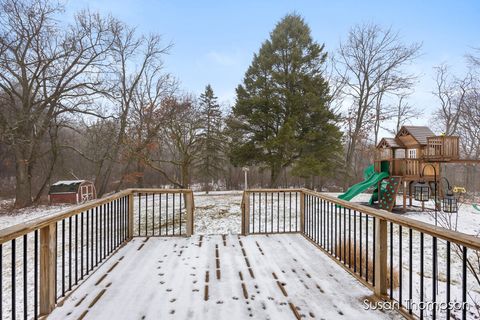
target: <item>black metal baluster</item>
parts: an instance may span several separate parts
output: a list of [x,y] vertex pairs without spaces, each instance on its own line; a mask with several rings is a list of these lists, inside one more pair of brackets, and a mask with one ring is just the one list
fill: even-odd
[[65,219],[63,219],[62,222],[62,234],[61,238],[62,246],[62,265],[61,269],[62,283],[62,297],[66,296],[65,295]]
[[295,191],[295,231],[299,232],[298,231],[298,193],[299,192]]
[[403,303],[402,296],[402,289],[403,285],[402,280],[402,271],[403,267],[402,262],[402,227],[403,226],[399,225],[399,269],[399,298],[398,300],[400,304],[401,307]]
[[358,271],[357,270],[356,265],[357,264],[356,257],[357,250],[356,249],[356,215],[356,210],[354,210],[354,222],[353,220],[354,228],[353,232],[354,246],[353,252],[354,266],[354,272]]
[[323,221],[324,207],[324,203],[323,199],[319,198],[319,208],[320,212],[319,217],[319,243],[318,243],[322,248],[323,246]]
[[409,314],[413,313],[411,304],[413,300],[413,281],[412,277],[413,269],[413,246],[412,248],[413,240],[413,231],[410,227],[409,230],[409,301],[408,308]]
[[[33,308],[34,315],[34,319],[38,319],[38,291],[39,285],[38,281],[39,263],[38,250],[39,246],[38,239],[38,229],[34,231],[34,294],[34,310]],[[1,307],[0,308],[0,319],[2,314]],[[2,256],[1,247],[0,245],[0,256]],[[1,276],[0,278],[0,284],[2,281]],[[0,292],[2,291],[1,288],[1,283],[0,286]],[[0,275],[2,271],[0,267],[0,268]],[[0,264],[1,266],[1,257],[0,259]],[[0,297],[0,301],[2,299],[1,295]]]
[[24,234],[23,237],[23,310],[24,320],[28,319],[28,312],[27,303],[28,305],[27,296],[27,262],[28,258],[27,254],[28,250],[27,245],[27,234]]
[[279,228],[280,214],[280,192],[277,192],[277,233],[279,232]]
[[140,236],[141,230],[141,200],[142,194],[140,193],[138,193],[138,236]]
[[340,232],[338,232],[337,223],[338,225],[340,224],[340,220],[338,218],[338,205],[336,205],[335,208],[335,257],[338,258],[339,256],[338,252],[341,246],[338,241]]
[[182,234],[182,198],[183,194],[179,194],[180,212],[180,217],[179,221],[180,225],[180,234]]
[[272,234],[274,232],[273,225],[273,221],[274,217],[273,219],[274,211],[274,202],[273,197],[274,199],[274,194],[272,191],[271,196],[271,230]]
[[86,213],[86,232],[85,236],[86,244],[86,253],[85,251],[86,259],[86,273],[88,276],[89,272],[89,235],[90,227],[89,229],[90,215],[90,210],[87,210]]
[[286,230],[285,225],[285,216],[286,206],[285,197],[286,195],[284,190],[283,192],[283,232],[287,231]]
[[320,199],[317,197],[315,197],[315,213],[316,221],[315,225],[316,237],[316,242],[318,245],[319,241],[320,233],[319,231],[320,215]]
[[347,246],[346,237],[346,209],[347,208],[343,207],[343,228],[344,226],[343,235],[343,261],[345,265],[346,263],[346,256],[347,258],[346,251]]
[[[449,241],[447,241],[446,246],[446,301],[447,305],[450,305],[451,297],[450,287],[451,283],[451,267],[450,265],[451,261],[450,257],[451,253],[451,245]],[[450,319],[450,308],[446,308],[446,319]]]
[[462,319],[466,320],[467,318],[467,247],[463,246],[462,255]]
[[[148,236],[148,193],[145,193],[145,236]],[[174,195],[175,197],[175,194]],[[174,226],[175,228],[175,225]]]
[[267,208],[267,203],[268,197],[266,192],[265,195],[265,233],[267,233],[267,224],[268,226],[267,218],[268,214],[267,211],[268,213]]
[[11,277],[11,298],[12,296],[11,305],[11,315],[12,319],[16,319],[16,272],[15,268],[16,264],[16,239],[12,239],[11,242],[11,268],[12,272]]
[[104,204],[103,207],[103,219],[102,217],[103,223],[103,235],[102,239],[103,243],[103,254],[102,261],[106,256],[107,248],[108,242],[107,244],[108,236],[108,226],[107,222],[108,214],[108,204]]
[[255,233],[255,192],[253,192],[252,195],[252,233]]
[[155,236],[155,193],[153,193],[152,196],[152,229],[153,227],[152,232],[152,236]]
[[166,234],[168,237],[168,226],[169,222],[168,217],[168,203],[169,197],[167,192],[166,195],[166,222],[165,224]]
[[[436,237],[432,237],[432,267],[432,298],[433,306],[436,306],[437,286],[437,272],[436,268],[437,264],[437,239]],[[436,319],[436,307],[432,307],[432,319]]]
[[369,270],[368,269],[369,261],[368,256],[369,252],[368,237],[368,222],[369,218],[368,214],[365,214],[365,246],[366,250],[365,265],[365,279],[368,283],[368,274]]
[[348,209],[349,213],[349,219],[348,226],[349,224],[348,230],[349,228],[349,232],[348,239],[349,237],[348,244],[348,254],[349,268],[353,267],[352,266],[351,255],[351,248],[352,244],[351,239],[351,210],[350,208]]
[[79,283],[78,282],[78,215],[79,214],[75,215],[75,284]]
[[173,202],[172,206],[173,211],[172,215],[173,219],[173,235],[175,235],[175,193],[173,193],[172,196]]
[[69,290],[71,290],[72,286],[72,218],[70,215],[69,220],[69,237],[68,235],[69,243],[69,267],[68,271],[69,277]]
[[3,319],[3,244],[0,243],[0,319]]
[[336,205],[332,203],[331,207],[330,228],[330,247],[331,245],[330,251],[333,256],[334,254],[335,247],[334,232],[334,214],[336,209]]
[[390,299],[393,300],[393,222],[390,222],[390,267]]
[[80,267],[80,280],[84,279],[83,278],[83,269],[84,271],[83,264],[84,260],[83,256],[84,246],[84,241],[83,232],[84,228],[83,224],[84,220],[84,213],[82,210],[81,215],[81,219],[80,234],[81,232],[80,239],[81,242],[80,247],[80,262],[81,260]]
[[95,253],[95,265],[98,265],[99,259],[99,254],[98,256],[99,248],[98,238],[99,236],[99,229],[98,225],[99,221],[99,208],[97,205],[95,212],[95,229],[96,227],[95,236],[95,242],[96,246]]
[[289,194],[289,232],[293,231],[291,230],[292,220],[292,195],[290,191]]
[[259,192],[258,195],[259,196],[258,201],[258,233],[261,233],[261,227],[262,221],[261,217],[262,212],[261,203],[261,192]]
[[162,226],[162,218],[161,220],[162,216],[162,193],[160,193],[159,196],[159,236],[163,235],[162,234],[162,230],[161,232]]
[[373,253],[373,259],[372,278],[372,283],[374,287],[375,285],[375,272],[376,256],[375,252],[376,242],[376,217],[373,217],[373,245],[372,249]]
[[91,215],[90,238],[90,269],[93,270],[94,264],[94,210],[92,207],[91,211]]
[[359,212],[359,266],[360,278],[362,278],[363,272],[363,253],[362,238],[363,234],[362,229],[362,212]]
[[[420,303],[423,304],[424,300],[424,250],[424,235],[422,231],[420,234]],[[420,308],[420,319],[423,319],[423,308]]]
[[[109,241],[110,245],[109,248],[109,254],[114,251],[113,250],[114,245],[113,242],[113,236],[114,230],[113,219],[114,213],[113,202],[110,202],[109,219]],[[140,227],[139,229],[139,236],[140,234]]]

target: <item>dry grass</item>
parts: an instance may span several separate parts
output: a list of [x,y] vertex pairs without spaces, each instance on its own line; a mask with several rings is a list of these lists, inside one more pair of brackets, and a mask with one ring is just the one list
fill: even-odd
[[[367,261],[365,248],[362,251],[361,260],[360,259],[360,250],[358,242],[356,248],[356,256],[354,253],[354,245],[353,241],[350,241],[350,245],[346,242],[346,255],[347,256],[343,257],[344,251],[344,247],[345,243],[337,244],[336,249],[340,256],[342,260],[345,260],[347,265],[351,266],[352,272],[354,268],[354,258],[356,261],[356,273],[360,275],[360,262],[361,262],[362,270],[361,269],[362,278],[364,278],[367,271],[367,265],[368,267],[368,276],[369,282],[372,282],[374,274],[373,252],[369,249],[369,256]],[[394,289],[399,287],[399,274],[398,269],[394,267],[393,270],[393,287]],[[390,268],[387,273],[387,286],[390,287]],[[348,253],[350,247],[350,255]]]

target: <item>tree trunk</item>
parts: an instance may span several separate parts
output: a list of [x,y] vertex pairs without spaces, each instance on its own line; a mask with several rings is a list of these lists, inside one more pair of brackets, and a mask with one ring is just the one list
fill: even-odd
[[16,188],[15,192],[16,196],[15,207],[20,208],[26,207],[32,205],[31,180],[31,170],[30,165],[28,160],[24,159],[20,159],[16,158]]

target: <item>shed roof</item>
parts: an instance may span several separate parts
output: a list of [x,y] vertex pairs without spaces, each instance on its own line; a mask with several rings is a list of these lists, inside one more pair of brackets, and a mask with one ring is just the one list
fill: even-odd
[[78,187],[83,183],[87,181],[85,180],[61,180],[51,185],[50,189],[49,190],[49,194],[62,193],[74,193],[78,192]]
[[[404,129],[408,131],[408,133],[414,137],[420,144],[425,145],[427,144],[427,137],[431,137],[436,135],[435,134],[429,127],[425,126],[404,126],[400,129],[399,133]],[[398,137],[398,132],[397,135]]]

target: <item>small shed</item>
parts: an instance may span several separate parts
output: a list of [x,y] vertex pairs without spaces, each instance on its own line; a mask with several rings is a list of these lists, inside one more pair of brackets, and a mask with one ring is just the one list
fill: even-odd
[[54,204],[67,203],[76,204],[84,202],[89,200],[96,199],[96,190],[94,185],[91,181],[83,180],[63,180],[55,183],[51,185],[48,196],[50,204]]

